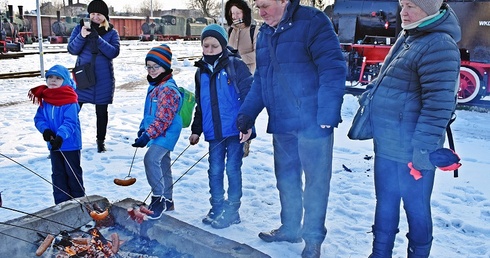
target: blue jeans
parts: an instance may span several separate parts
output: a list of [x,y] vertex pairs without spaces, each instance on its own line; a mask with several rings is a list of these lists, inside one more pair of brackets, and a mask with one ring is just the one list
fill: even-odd
[[[305,241],[317,243],[322,243],[326,235],[327,231],[325,224],[332,171],[333,134],[328,130],[318,131],[320,128],[318,125],[318,129],[310,130],[273,135],[274,159],[275,172],[281,205],[281,230],[289,231],[293,234],[302,232],[302,236]],[[305,186],[303,191],[302,173],[304,172],[305,178]],[[304,211],[303,227],[301,229],[301,223],[303,215],[303,207]]]
[[173,193],[173,180],[172,175],[171,164],[170,151],[156,144],[152,144],[148,149],[144,157],[144,163],[146,175],[148,182],[151,187],[152,193],[155,196],[163,196],[167,199],[172,199]]
[[373,244],[373,258],[380,258],[391,257],[395,239],[395,236],[398,231],[400,208],[401,200],[403,200],[403,206],[407,216],[409,232],[407,235],[409,242],[409,247],[417,253],[417,255],[410,255],[407,257],[428,257],[432,240],[432,226],[430,200],[433,187],[435,170],[421,170],[423,177],[416,181],[410,174],[410,170],[406,164],[375,156],[374,176],[376,200],[375,218],[373,228],[374,239]]
[[209,156],[208,160],[209,164],[208,174],[210,191],[211,196],[210,203],[218,203],[224,199],[224,172],[226,166],[226,173],[228,181],[228,190],[227,188],[228,201],[235,203],[240,202],[242,195],[242,181],[241,170],[243,154],[243,144],[241,144],[238,136],[230,136],[223,140],[217,140],[209,141]]
[[54,195],[55,205],[73,198],[82,197],[86,194],[83,185],[82,169],[80,165],[80,150],[75,151],[63,151],[63,156],[60,151],[50,151],[50,157],[52,169],[53,197]]

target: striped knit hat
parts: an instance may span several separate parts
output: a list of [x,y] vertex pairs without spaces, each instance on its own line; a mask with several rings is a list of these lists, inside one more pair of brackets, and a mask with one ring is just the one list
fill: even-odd
[[172,58],[172,52],[168,45],[164,44],[161,44],[161,45],[154,47],[150,50],[146,56],[145,61],[145,65],[147,61],[152,61],[161,66],[166,70],[170,70],[171,66]]

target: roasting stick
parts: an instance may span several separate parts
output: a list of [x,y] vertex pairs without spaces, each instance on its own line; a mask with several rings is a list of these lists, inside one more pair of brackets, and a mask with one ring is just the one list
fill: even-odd
[[[108,208],[102,212],[96,211],[98,210],[93,209],[87,205],[85,205],[86,208],[89,212],[89,214],[92,218],[93,219],[97,221],[105,219],[109,214]],[[61,150],[59,150],[65,161],[67,163],[77,182],[82,189],[85,197],[87,199],[88,203],[92,203],[86,194],[85,189],[82,184],[79,180],[71,165],[67,159],[64,154]]]

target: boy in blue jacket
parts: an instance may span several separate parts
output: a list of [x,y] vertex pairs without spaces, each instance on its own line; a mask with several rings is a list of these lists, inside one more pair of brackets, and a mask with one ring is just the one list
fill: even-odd
[[59,65],[55,65],[47,71],[46,76],[47,85],[42,85],[30,89],[28,96],[34,103],[39,105],[34,120],[36,128],[42,133],[50,151],[52,170],[52,179],[54,200],[56,204],[75,198],[84,196],[85,192],[83,186],[82,169],[80,165],[80,160],[82,144],[81,135],[81,129],[78,115],[80,110],[78,103],[78,97],[75,91],[75,83],[71,78],[68,70],[63,66]]
[[[204,133],[205,141],[209,142],[209,165],[208,174],[211,198],[210,196],[211,209],[202,221],[205,224],[209,224],[215,228],[225,228],[241,222],[238,210],[241,204],[242,188],[241,166],[244,153],[243,148],[243,143],[240,143],[239,132],[235,125],[239,108],[249,91],[252,81],[252,76],[246,64],[240,59],[238,54],[227,48],[227,33],[222,27],[216,24],[211,24],[204,28],[201,35],[201,43],[203,51],[203,58],[194,64],[199,68],[196,74],[196,84],[195,95],[197,104],[191,129],[192,133],[189,139],[191,145],[198,144],[200,135]],[[228,180],[227,199],[225,199],[224,180],[225,167]]]
[[159,219],[164,211],[170,211],[174,210],[173,191],[173,183],[170,152],[173,151],[181,132],[183,125],[182,118],[178,113],[182,105],[182,99],[175,81],[172,76],[171,62],[172,60],[172,52],[168,45],[162,44],[151,49],[147,54],[145,60],[145,65],[148,72],[147,78],[149,85],[147,92],[144,109],[144,116],[137,133],[138,137],[132,147],[142,147],[149,146],[144,158],[144,163],[147,180],[151,187],[152,195],[151,202],[148,208],[154,213],[149,215],[149,219]]

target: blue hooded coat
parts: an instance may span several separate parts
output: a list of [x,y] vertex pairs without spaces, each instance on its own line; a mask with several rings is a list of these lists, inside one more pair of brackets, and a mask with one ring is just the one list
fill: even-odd
[[[57,135],[63,138],[63,143],[60,149],[62,151],[68,151],[81,150],[82,148],[81,128],[79,118],[80,107],[78,103],[74,103],[57,106],[50,104],[43,100],[42,105],[38,108],[34,118],[35,127],[42,133],[47,129],[52,130]],[[70,77],[69,71],[64,67],[60,65],[56,65],[47,71],[46,78],[52,75],[58,76],[64,79],[61,87],[75,87],[74,81]],[[51,149],[51,145],[49,141],[47,143],[49,149]]]

